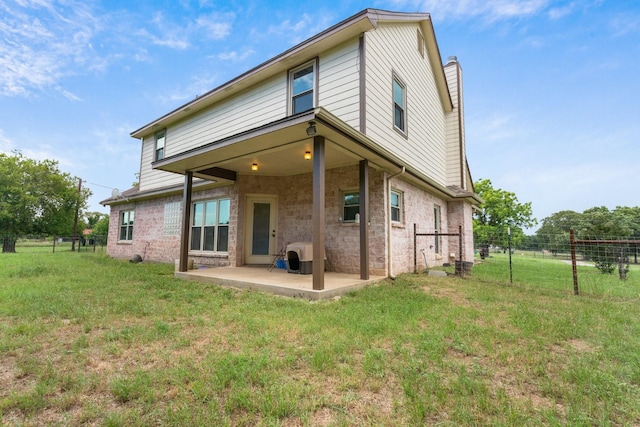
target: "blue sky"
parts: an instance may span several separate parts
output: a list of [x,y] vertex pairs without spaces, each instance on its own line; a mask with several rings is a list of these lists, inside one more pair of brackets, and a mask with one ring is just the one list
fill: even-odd
[[467,154],[474,180],[489,178],[497,188],[514,192],[521,202],[531,202],[538,220],[564,209],[580,211],[595,206],[639,206],[640,166],[640,3],[634,0],[605,1],[495,0],[351,1],[331,2],[289,1],[180,1],[0,0],[0,152],[19,150],[29,158],[58,160],[61,169],[83,179],[94,195],[90,200],[90,210],[108,212],[98,202],[110,196],[112,188],[129,189],[139,169],[140,145],[129,133],[179,106],[367,7],[390,10],[431,13],[442,58],[456,54],[464,72]]

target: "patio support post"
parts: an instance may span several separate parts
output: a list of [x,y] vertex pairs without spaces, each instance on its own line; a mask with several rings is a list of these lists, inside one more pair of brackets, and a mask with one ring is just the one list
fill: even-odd
[[182,226],[181,230],[180,245],[179,272],[186,272],[188,269],[189,234],[190,228],[190,218],[192,193],[193,171],[186,171],[185,176],[183,195],[183,200],[182,204],[183,210]]
[[360,278],[363,280],[369,280],[369,229],[368,225],[369,221],[368,217],[369,179],[369,175],[368,160],[361,160],[359,163],[359,197],[360,233]]
[[324,284],[325,230],[325,138],[322,136],[314,136],[313,173],[313,203],[312,224],[313,260],[312,264],[313,282],[313,290],[324,290]]

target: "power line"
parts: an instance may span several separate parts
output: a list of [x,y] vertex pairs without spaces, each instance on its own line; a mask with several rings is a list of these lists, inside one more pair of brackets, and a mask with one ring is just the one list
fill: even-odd
[[[115,187],[111,186],[105,186],[100,184],[94,183],[89,183],[90,185],[94,185],[100,187],[109,189],[113,189]],[[85,183],[86,185],[86,182]]]

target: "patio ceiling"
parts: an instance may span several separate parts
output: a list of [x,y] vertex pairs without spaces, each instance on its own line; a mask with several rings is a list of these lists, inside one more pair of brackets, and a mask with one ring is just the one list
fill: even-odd
[[[154,168],[181,174],[192,171],[195,177],[215,180],[219,182],[233,181],[236,175],[286,176],[312,172],[313,168],[313,161],[304,159],[304,155],[307,150],[313,155],[313,136],[307,136],[307,130],[310,121],[315,123],[317,136],[322,136],[326,139],[325,164],[327,169],[357,164],[361,159],[367,159],[373,167],[378,169],[385,168],[396,171],[399,166],[373,150],[364,141],[364,136],[348,125],[320,108],[308,113],[284,119],[222,140],[216,141],[154,163]],[[258,165],[258,171],[253,171],[251,167],[254,162]]]

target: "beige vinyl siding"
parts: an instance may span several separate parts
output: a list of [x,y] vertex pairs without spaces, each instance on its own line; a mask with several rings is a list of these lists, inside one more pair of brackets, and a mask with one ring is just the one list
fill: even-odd
[[[165,146],[165,157],[169,157],[199,146],[234,135],[242,131],[260,126],[282,118],[286,116],[286,74],[282,74],[246,91],[233,98],[224,101],[212,107],[187,118],[168,128]],[[183,176],[152,169],[151,164],[153,157],[152,135],[145,138],[142,157],[140,189],[145,190],[183,183]]]
[[[212,107],[187,118],[167,128],[165,151],[165,158],[193,148],[284,118],[287,113],[287,73],[283,73]],[[357,128],[359,123],[358,97],[359,93],[359,56],[358,39],[354,39],[327,52],[320,57],[318,74],[319,82],[318,104],[351,125]],[[152,169],[154,144],[153,135],[145,137],[142,155],[140,189],[145,190],[183,183],[183,176]]]
[[323,54],[320,58],[318,105],[329,111],[356,129],[359,129],[359,39],[354,39]]
[[[155,139],[153,134],[144,137],[142,148],[141,165],[139,185],[140,191],[166,186],[176,185],[184,182],[184,178],[180,175],[158,170],[153,170],[151,166],[155,148]],[[171,131],[167,130],[166,136],[170,138]]]
[[[367,134],[403,160],[407,165],[415,168],[442,185],[446,185],[445,113],[439,97],[433,71],[427,58],[420,55],[416,41],[417,25],[383,23],[376,29],[366,33],[366,45],[367,67],[366,75],[367,93]],[[407,137],[393,129],[392,81],[394,73],[406,84],[407,104]]]
[[281,75],[238,95],[175,125],[171,129],[172,139],[167,138],[166,151],[169,156],[218,140],[228,137],[248,129],[257,127],[285,117],[286,113],[286,75]]
[[461,84],[462,80],[461,70],[457,63],[452,63],[445,66],[445,73],[454,108],[452,112],[448,113],[446,120],[447,125],[446,129],[447,135],[447,185],[454,185],[463,188],[466,186],[466,168],[464,164],[465,159],[461,157],[461,152],[465,153],[464,124],[464,113],[463,108],[464,102]]

